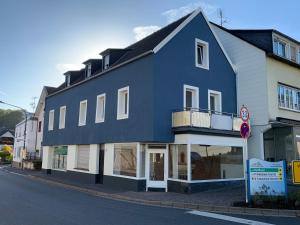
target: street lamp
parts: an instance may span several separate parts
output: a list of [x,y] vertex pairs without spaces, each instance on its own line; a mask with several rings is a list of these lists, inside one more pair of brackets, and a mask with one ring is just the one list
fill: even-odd
[[19,109],[24,113],[25,117],[25,126],[24,133],[23,146],[24,151],[26,146],[26,141],[27,125],[27,111],[24,109],[18,106],[4,102],[0,100],[0,104],[3,104],[14,107]]

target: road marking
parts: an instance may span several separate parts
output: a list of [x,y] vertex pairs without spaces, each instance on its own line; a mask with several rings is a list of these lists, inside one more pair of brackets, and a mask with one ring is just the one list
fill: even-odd
[[187,213],[200,216],[209,217],[222,220],[226,220],[231,222],[242,223],[240,224],[257,225],[275,225],[273,224],[256,221],[239,218],[235,217],[218,214],[194,210],[192,211],[188,211]]
[[20,173],[13,172],[6,169],[4,168],[6,167],[0,167],[0,169],[1,169],[6,172],[9,173],[16,175],[27,177],[25,176],[28,176]]

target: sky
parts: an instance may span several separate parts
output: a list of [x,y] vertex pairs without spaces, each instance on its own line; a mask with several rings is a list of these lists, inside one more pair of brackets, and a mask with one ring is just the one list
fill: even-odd
[[[22,107],[29,111],[33,111],[31,104],[35,96],[37,102],[42,90],[43,86],[59,86],[64,80],[63,73],[69,70],[79,69],[83,67],[82,62],[90,58],[99,58],[99,53],[107,48],[121,48],[129,45],[195,9],[201,7],[211,21],[219,23],[218,12],[221,8],[227,22],[223,25],[228,28],[247,29],[274,28],[300,41],[299,16],[300,0],[285,0],[283,5],[279,3],[284,1],[264,0],[202,0],[198,1],[186,0],[111,0],[107,1],[101,0],[0,0],[0,100]],[[10,108],[1,103],[0,108]]]

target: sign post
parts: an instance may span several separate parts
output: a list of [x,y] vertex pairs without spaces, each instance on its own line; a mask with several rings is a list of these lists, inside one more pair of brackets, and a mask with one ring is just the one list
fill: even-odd
[[293,183],[296,184],[300,184],[300,160],[295,160],[293,161],[292,162],[292,171]]
[[[240,130],[241,137],[244,139],[244,151],[245,151],[244,155],[246,159],[248,159],[248,155],[247,140],[250,134],[250,127],[249,123],[250,115],[248,109],[243,105],[240,110],[240,117],[243,122],[241,125]],[[248,180],[247,182],[248,176],[248,160],[244,161],[244,165],[246,161],[246,166],[244,175],[245,179],[245,183],[246,199],[246,203],[250,202],[249,201],[248,196]]]

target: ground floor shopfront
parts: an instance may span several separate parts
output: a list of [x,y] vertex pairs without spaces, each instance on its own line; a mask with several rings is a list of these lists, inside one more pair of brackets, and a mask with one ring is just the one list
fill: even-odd
[[90,183],[102,183],[109,186],[121,187],[128,190],[147,191],[154,189],[188,193],[204,190],[217,186],[238,183],[243,183],[244,179],[245,169],[244,165],[247,158],[246,148],[242,139],[238,137],[222,136],[214,136],[190,134],[179,134],[175,136],[175,143],[114,143],[83,145],[49,146],[44,146],[43,151],[43,169],[50,174],[64,177],[67,179],[73,179],[79,182]]

